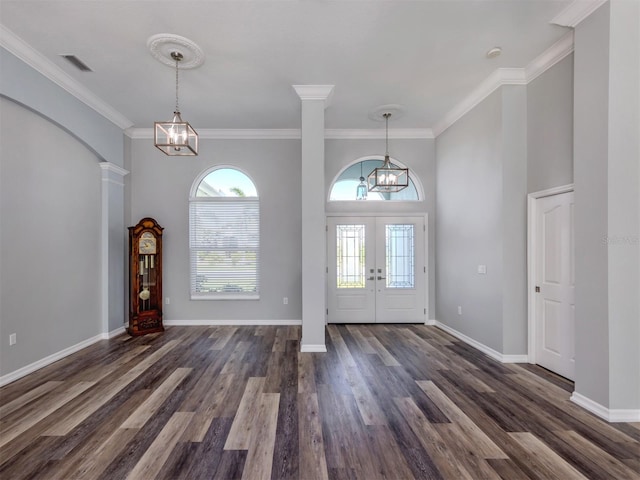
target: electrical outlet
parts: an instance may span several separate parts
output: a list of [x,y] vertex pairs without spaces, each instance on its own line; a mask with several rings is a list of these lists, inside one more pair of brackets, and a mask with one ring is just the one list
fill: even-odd
[[165,304],[168,305],[170,304],[170,297],[165,297]]
[[9,335],[9,345],[12,346],[16,344],[17,342],[17,338],[16,333],[14,333]]
[[462,315],[462,307],[460,306],[457,307],[458,313],[458,315]]
[[283,303],[284,305],[288,305],[288,297],[283,297]]

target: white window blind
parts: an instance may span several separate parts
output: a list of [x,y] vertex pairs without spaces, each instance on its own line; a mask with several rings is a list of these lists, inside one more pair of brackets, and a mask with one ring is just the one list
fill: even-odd
[[214,198],[193,198],[190,203],[191,298],[259,298],[259,198],[225,197]]

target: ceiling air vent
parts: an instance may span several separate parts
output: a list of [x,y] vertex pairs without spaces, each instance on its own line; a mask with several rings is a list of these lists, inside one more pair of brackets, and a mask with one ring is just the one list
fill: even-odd
[[82,61],[79,59],[74,55],[61,54],[60,56],[64,58],[81,71],[86,72],[92,72],[93,70],[89,67]]

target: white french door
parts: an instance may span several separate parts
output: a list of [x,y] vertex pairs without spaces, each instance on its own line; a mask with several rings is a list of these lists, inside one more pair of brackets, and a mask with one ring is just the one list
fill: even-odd
[[425,230],[423,217],[328,217],[328,270],[328,323],[423,323],[425,319]]
[[575,365],[574,344],[575,340],[574,247],[573,220],[574,192],[566,193],[540,198],[536,201],[536,222],[535,269],[536,273],[535,300],[535,359],[536,363],[570,379],[574,379]]

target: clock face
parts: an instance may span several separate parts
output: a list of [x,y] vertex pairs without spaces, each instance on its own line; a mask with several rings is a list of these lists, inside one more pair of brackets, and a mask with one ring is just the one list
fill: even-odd
[[141,236],[139,240],[139,254],[149,255],[152,254],[156,254],[156,238],[152,233],[148,232],[144,232]]

